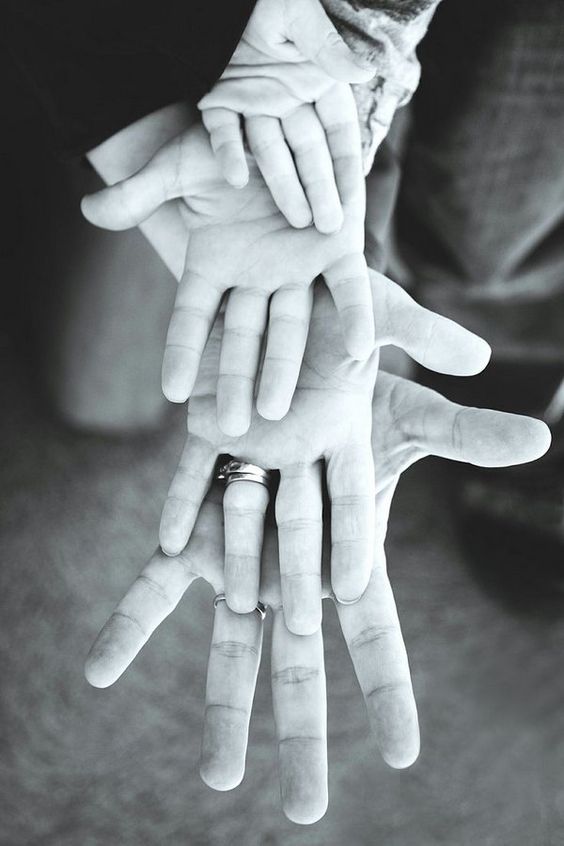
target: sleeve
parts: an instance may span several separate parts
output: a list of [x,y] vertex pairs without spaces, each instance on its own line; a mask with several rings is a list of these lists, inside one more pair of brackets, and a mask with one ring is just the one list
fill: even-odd
[[370,172],[376,151],[387,133],[397,108],[406,104],[416,89],[420,79],[420,66],[414,50],[425,34],[440,0],[322,0],[324,7],[341,35],[354,52],[377,71],[374,77],[369,83],[353,86],[360,118],[365,173]]
[[159,108],[180,99],[196,103],[220,76],[235,49],[253,8],[255,0],[6,0],[2,5],[4,23],[0,37],[0,42],[30,86],[47,119],[54,144],[64,157],[82,154],[129,124]]

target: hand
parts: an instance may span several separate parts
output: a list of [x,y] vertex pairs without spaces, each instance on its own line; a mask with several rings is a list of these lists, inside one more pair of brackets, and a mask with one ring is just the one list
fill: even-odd
[[[372,421],[371,406],[378,361],[377,350],[364,362],[356,361],[346,354],[336,322],[336,313],[327,289],[320,285],[317,289],[309,336],[299,380],[289,413],[279,422],[266,421],[254,414],[249,431],[240,438],[225,437],[215,421],[215,397],[220,359],[221,325],[217,326],[208,343],[188,412],[188,439],[161,516],[160,545],[167,555],[178,555],[188,542],[201,504],[210,483],[218,456],[226,454],[281,472],[276,501],[283,603],[287,627],[296,634],[310,634],[321,625],[322,461],[326,467],[326,477],[331,503],[331,582],[339,601],[356,601],[366,589],[372,568],[374,511],[374,477],[370,441]],[[407,350],[419,362],[438,371],[456,375],[478,373],[489,360],[489,347],[485,342],[450,321],[421,308],[398,286],[377,272],[371,272],[377,344],[393,343]],[[268,499],[265,487],[236,481],[228,486],[224,499],[225,535],[225,577],[227,604],[241,614],[254,609],[258,599],[263,522]],[[273,363],[278,368],[286,367],[285,361]]]
[[360,153],[361,145],[358,115],[352,91],[347,83],[337,83],[311,62],[281,62],[259,52],[245,41],[245,35],[219,81],[199,103],[203,122],[210,134],[211,144],[225,178],[232,186],[241,187],[248,182],[249,173],[243,141],[243,128],[248,145],[279,209],[291,225],[299,228],[314,224],[322,234],[337,231],[343,224],[343,213],[333,170],[333,158],[339,156],[343,149]]
[[254,168],[248,185],[239,191],[224,183],[203,128],[192,128],[164,146],[149,163],[133,177],[83,200],[82,209],[88,220],[109,229],[119,229],[137,225],[167,201],[183,196],[180,206],[191,231],[185,265],[168,334],[163,366],[163,390],[170,401],[183,402],[191,395],[205,344],[224,293],[231,288],[227,305],[217,393],[219,425],[225,433],[238,437],[249,428],[263,335],[268,324],[266,355],[256,405],[265,418],[277,419],[286,415],[297,380],[309,325],[312,281],[322,272],[331,291],[341,320],[346,347],[353,358],[366,359],[374,346],[373,313],[368,275],[363,253],[364,231],[364,187],[359,156],[334,138],[340,152],[335,168],[345,215],[343,227],[335,235],[323,236],[312,228],[294,231],[277,211],[264,182]]
[[343,223],[343,211],[334,172],[334,160],[341,155],[341,150],[357,151],[361,156],[361,142],[357,110],[350,86],[344,83],[335,83],[309,62],[296,65],[279,64],[251,67],[260,76],[249,76],[247,66],[229,66],[220,81],[199,103],[203,122],[210,134],[211,143],[224,176],[232,186],[241,187],[248,182],[249,172],[243,141],[241,115],[244,119],[244,132],[249,147],[278,208],[293,227],[302,228],[314,223],[319,232],[328,234],[339,230]]
[[[407,660],[391,588],[386,572],[383,546],[388,507],[400,474],[408,465],[429,454],[484,466],[504,466],[534,460],[547,450],[550,438],[545,424],[527,417],[455,405],[427,388],[381,373],[374,397],[372,443],[380,521],[371,582],[359,602],[351,606],[337,605],[338,617],[366,703],[374,738],[385,760],[393,767],[408,766],[418,755],[419,740],[417,719]],[[296,822],[311,823],[323,816],[327,801],[326,701],[321,632],[303,638],[290,634],[283,624],[274,526],[272,520],[267,525],[260,598],[272,607],[275,615],[272,642],[272,689],[284,813]],[[93,645],[86,663],[86,677],[95,687],[107,687],[117,680],[163,620],[172,612],[196,577],[206,578],[217,594],[225,589],[221,492],[215,486],[202,507],[188,547],[175,559],[157,552],[118,605]],[[234,787],[243,779],[249,722],[262,644],[262,625],[257,614],[237,615],[221,602],[216,610],[209,664],[201,769],[202,777],[211,786],[224,791]]]

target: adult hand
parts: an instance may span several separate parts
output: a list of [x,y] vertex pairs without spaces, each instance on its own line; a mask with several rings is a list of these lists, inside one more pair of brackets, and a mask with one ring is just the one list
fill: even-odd
[[[183,402],[191,395],[205,344],[224,294],[231,288],[226,314],[217,393],[219,426],[227,433],[237,437],[249,427],[263,336],[268,322],[267,358],[258,393],[258,408],[264,417],[276,419],[286,414],[298,376],[309,325],[312,281],[321,273],[331,291],[341,320],[347,351],[357,359],[367,359],[374,347],[374,327],[369,278],[364,257],[364,185],[358,152],[349,150],[346,135],[334,141],[340,152],[336,162],[336,174],[346,219],[340,231],[328,237],[311,228],[295,231],[278,212],[259,172],[252,168],[250,182],[242,191],[231,188],[221,176],[203,128],[192,128],[164,146],[149,163],[134,176],[83,200],[82,209],[88,220],[109,229],[123,229],[139,224],[167,201],[182,197],[181,208],[190,231],[185,267],[169,329],[163,365],[163,389],[169,400]],[[278,381],[272,381],[275,369]]]
[[[420,458],[432,454],[482,466],[506,466],[536,459],[548,448],[550,437],[544,423],[528,418],[494,411],[467,408],[451,403],[433,391],[387,374],[381,374],[374,394],[372,444],[380,516],[372,575],[367,589],[356,605],[337,605],[339,620],[365,700],[374,738],[385,760],[393,767],[407,767],[418,755],[419,733],[408,663],[391,588],[386,572],[383,547],[387,511],[402,470]],[[275,616],[272,643],[272,688],[276,731],[279,744],[279,768],[284,811],[294,822],[311,823],[323,816],[327,801],[326,701],[321,632],[303,638],[289,633],[283,622],[274,523],[268,521],[261,584],[261,599],[272,607]],[[215,486],[201,509],[188,546],[176,558],[168,558],[158,550],[113,612],[93,645],[86,663],[86,677],[95,687],[107,687],[117,680],[163,620],[172,612],[195,579],[204,577],[218,594],[225,590],[221,491]],[[211,786],[222,791],[235,787],[243,778],[250,716],[262,646],[262,623],[255,611],[247,615],[234,614],[223,601],[216,608],[209,663],[201,767],[202,778]],[[325,580],[324,596],[330,591]]]
[[[218,323],[207,346],[188,411],[188,439],[163,510],[160,533],[161,548],[168,554],[177,555],[186,546],[220,454],[226,454],[281,472],[276,501],[283,603],[287,627],[297,634],[311,634],[321,623],[321,558],[323,461],[331,504],[331,580],[336,597],[343,602],[357,600],[367,587],[372,566],[374,513],[374,477],[370,442],[372,422],[371,406],[378,361],[377,349],[365,362],[355,361],[346,353],[336,321],[336,312],[327,289],[320,284],[316,291],[311,326],[300,375],[289,413],[279,422],[266,421],[255,412],[248,433],[238,438],[225,436],[216,423],[215,404],[216,389],[222,377],[220,355],[221,327]],[[489,345],[456,324],[417,305],[405,291],[382,275],[371,271],[377,344],[397,344],[425,366],[455,375],[473,374],[483,369],[489,357]],[[225,576],[227,601],[232,610],[245,614],[257,604],[264,514],[269,499],[263,486],[239,481],[228,485],[224,499],[225,525]],[[275,385],[288,362],[270,359],[267,346],[262,385]]]

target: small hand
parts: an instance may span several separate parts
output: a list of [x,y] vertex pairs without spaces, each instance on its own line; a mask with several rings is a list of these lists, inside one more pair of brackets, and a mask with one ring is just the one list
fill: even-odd
[[[378,361],[377,349],[364,363],[347,356],[336,321],[336,313],[328,291],[320,284],[317,289],[304,360],[290,410],[281,421],[271,422],[254,413],[249,431],[242,437],[226,437],[215,422],[215,394],[222,377],[220,359],[221,327],[218,323],[208,343],[188,412],[188,439],[163,510],[160,534],[162,550],[176,556],[186,546],[219,456],[225,453],[281,473],[276,503],[284,611],[288,628],[299,635],[313,633],[321,623],[321,587],[322,483],[325,472],[331,502],[332,586],[339,601],[356,601],[366,588],[372,567],[374,511],[374,477],[370,442],[372,422],[371,406]],[[381,274],[371,272],[377,345],[393,343],[407,350],[416,360],[431,368],[456,375],[479,372],[489,359],[489,347],[480,339],[455,324],[418,306],[403,290]],[[236,481],[228,486],[224,499],[225,533],[225,575],[227,604],[242,614],[254,608],[258,599],[260,564],[264,516],[268,501],[265,487]],[[285,360],[269,362],[267,347],[265,365],[272,385],[287,364]]]
[[202,352],[224,294],[231,289],[226,309],[218,388],[218,421],[223,431],[236,437],[249,427],[263,336],[268,325],[265,365],[258,393],[258,406],[264,417],[278,419],[287,412],[298,376],[309,327],[312,281],[322,272],[335,301],[343,329],[346,348],[357,359],[367,359],[374,346],[374,327],[369,278],[364,257],[364,184],[358,154],[344,147],[335,163],[337,179],[346,219],[339,233],[323,236],[312,227],[296,232],[279,213],[260,174],[252,169],[249,184],[239,191],[224,183],[204,129],[192,128],[164,146],[149,163],[133,177],[83,200],[83,212],[91,222],[114,230],[137,225],[167,201],[182,197],[181,209],[190,232],[185,268],[169,329],[163,365],[163,390],[170,401],[183,402],[192,394]]
[[[373,400],[374,427],[372,437],[379,520],[373,570],[368,588],[355,606],[337,605],[338,617],[366,703],[374,738],[385,760],[393,767],[407,767],[418,755],[419,733],[408,663],[391,588],[386,572],[383,546],[389,505],[399,476],[408,465],[429,454],[485,466],[504,466],[534,460],[546,451],[550,439],[546,425],[529,418],[488,410],[463,408],[424,387],[381,373]],[[290,634],[283,623],[274,522],[268,521],[261,579],[261,599],[272,607],[275,616],[272,643],[272,686],[283,808],[289,819],[309,824],[323,816],[327,801],[326,699],[321,632],[303,637]],[[163,620],[172,612],[196,577],[206,578],[217,594],[225,589],[221,491],[215,486],[201,509],[188,546],[174,559],[157,552],[122,599],[92,647],[86,663],[86,677],[95,687],[107,687],[117,680]],[[221,602],[216,609],[209,663],[201,768],[202,777],[210,786],[223,791],[234,787],[243,779],[250,717],[262,644],[262,624],[257,614],[238,615]],[[328,581],[324,580],[324,596],[328,596]]]
[[242,132],[278,207],[291,225],[299,228],[314,224],[320,233],[336,232],[343,225],[343,212],[334,173],[333,161],[347,151],[360,151],[361,143],[357,109],[350,85],[337,83],[311,62],[280,62],[258,52],[242,41],[221,78],[199,104],[203,122],[210,134],[211,143],[225,178],[232,186],[241,187],[248,182],[249,173]]

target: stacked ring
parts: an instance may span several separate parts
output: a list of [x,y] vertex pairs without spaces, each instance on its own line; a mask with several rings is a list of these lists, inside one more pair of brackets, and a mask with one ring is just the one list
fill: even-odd
[[244,462],[237,459],[231,459],[220,467],[216,479],[224,481],[226,486],[236,481],[251,481],[270,488],[271,472],[251,463]]
[[[267,606],[259,600],[255,609],[254,609],[259,615],[262,622],[266,618]],[[215,610],[220,602],[226,601],[225,593],[219,593],[214,597],[213,604]]]

